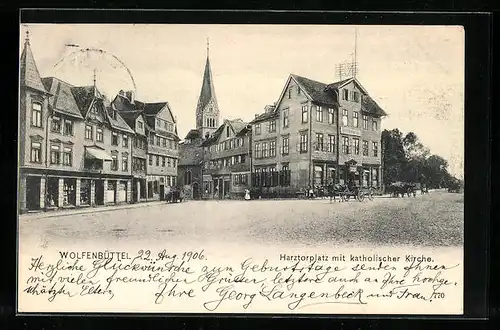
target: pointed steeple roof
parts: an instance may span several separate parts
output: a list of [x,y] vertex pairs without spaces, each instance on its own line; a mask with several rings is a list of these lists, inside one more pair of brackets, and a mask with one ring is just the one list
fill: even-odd
[[212,75],[208,53],[207,56],[206,62],[203,79],[202,86],[199,99],[197,108],[201,110],[208,104],[211,99],[214,99],[215,102],[216,100],[215,92]]
[[25,41],[24,48],[21,54],[20,65],[20,87],[26,87],[31,88],[39,91],[45,93],[49,94],[42,82],[30,45],[28,34]]

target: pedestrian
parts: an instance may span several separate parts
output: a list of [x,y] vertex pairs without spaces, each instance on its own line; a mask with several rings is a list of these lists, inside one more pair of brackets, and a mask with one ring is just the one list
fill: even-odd
[[244,199],[246,200],[250,200],[250,190],[246,189],[245,190],[245,195]]

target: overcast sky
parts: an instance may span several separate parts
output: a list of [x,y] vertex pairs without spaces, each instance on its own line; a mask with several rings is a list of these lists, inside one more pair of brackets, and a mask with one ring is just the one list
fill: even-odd
[[[133,84],[127,68],[135,81],[137,99],[149,102],[168,101],[178,121],[178,129],[181,139],[195,124],[195,111],[200,90],[207,49],[207,37],[210,41],[210,59],[218,103],[223,118],[240,118],[249,121],[267,105],[277,101],[289,74],[293,73],[326,83],[337,81],[336,65],[349,60],[354,52],[355,26],[296,25],[33,25],[21,27],[21,40],[24,41],[26,28],[30,31],[30,42],[41,76],[55,76],[75,85],[90,85],[93,81],[93,69],[96,69],[97,87],[112,98],[119,89],[133,89]],[[381,26],[359,26],[357,42],[358,80],[389,115],[383,122],[382,128],[392,129],[396,127],[405,132],[413,131],[432,152],[441,155],[450,162],[450,171],[462,177],[464,146],[464,32],[461,27]],[[93,51],[82,52],[65,44],[75,44],[85,48],[102,49],[105,53]]]

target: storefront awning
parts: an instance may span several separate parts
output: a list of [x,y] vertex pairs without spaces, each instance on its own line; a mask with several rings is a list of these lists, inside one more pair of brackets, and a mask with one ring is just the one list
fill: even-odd
[[86,148],[86,157],[90,159],[97,159],[105,161],[112,161],[112,159],[110,155],[103,150],[102,149],[94,148]]

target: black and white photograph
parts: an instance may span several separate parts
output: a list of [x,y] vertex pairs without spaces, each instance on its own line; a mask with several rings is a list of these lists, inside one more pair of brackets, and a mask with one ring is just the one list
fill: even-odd
[[20,23],[18,141],[18,312],[47,312],[326,314],[463,314],[464,179],[464,102],[465,32],[462,26],[360,25],[42,24]]

